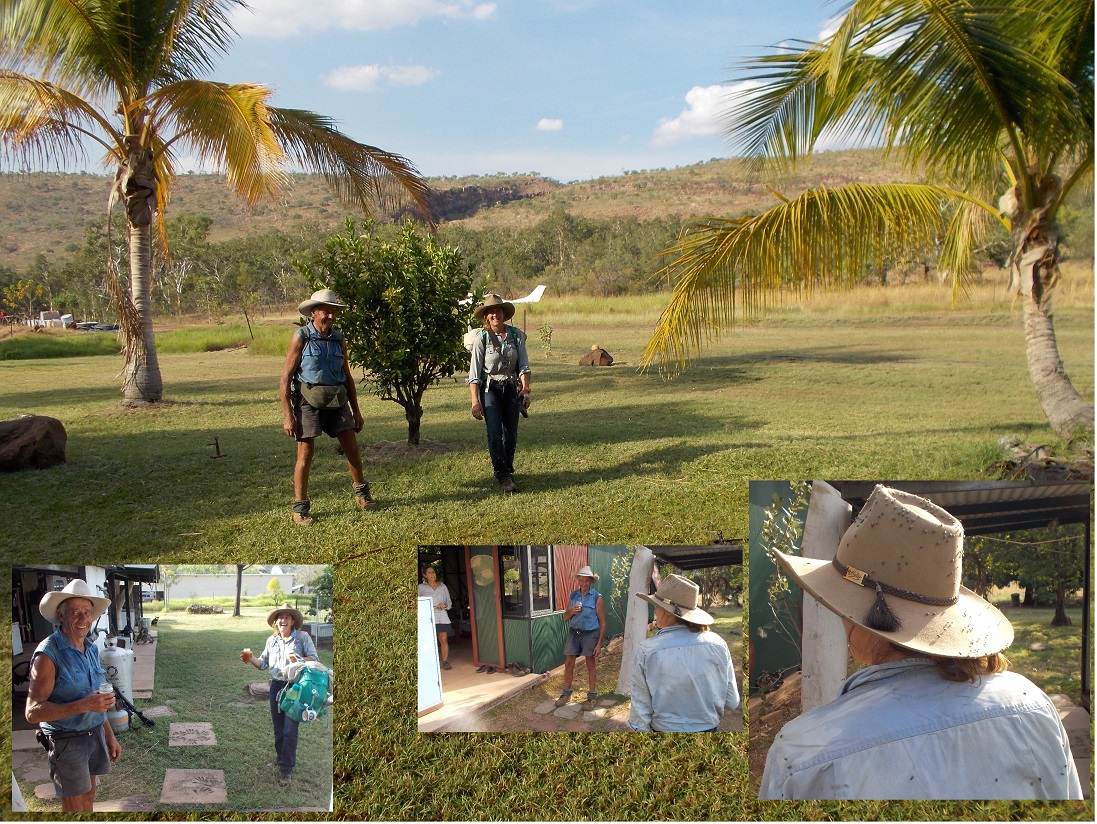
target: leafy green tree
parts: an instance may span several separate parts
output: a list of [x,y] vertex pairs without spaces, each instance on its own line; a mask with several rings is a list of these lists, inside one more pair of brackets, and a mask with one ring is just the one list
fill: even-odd
[[14,283],[4,288],[3,297],[6,304],[20,312],[24,312],[29,317],[34,316],[43,292],[42,286],[34,281],[19,279]]
[[349,219],[344,232],[330,237],[325,250],[310,263],[299,264],[302,272],[313,288],[332,288],[349,307],[338,318],[338,328],[346,335],[349,361],[363,368],[369,389],[381,399],[394,401],[404,409],[408,427],[408,444],[417,445],[420,440],[423,395],[430,385],[468,365],[463,339],[475,301],[468,301],[474,274],[457,249],[439,245],[432,235],[422,238],[411,221],[403,224],[395,241],[383,241],[374,233],[375,225],[367,223],[362,234]]
[[286,166],[295,165],[319,172],[347,205],[369,213],[377,204],[394,205],[410,197],[427,215],[426,184],[405,158],[352,140],[336,129],[330,119],[309,111],[271,107],[272,90],[264,85],[215,83],[201,77],[229,47],[234,34],[229,17],[245,0],[4,0],[0,5],[0,145],[5,156],[25,165],[42,160],[60,163],[73,154],[82,154],[87,139],[104,149],[104,164],[115,169],[112,197],[124,206],[128,228],[130,293],[126,295],[116,277],[108,277],[127,341],[127,365],[123,386],[126,404],[156,402],[162,398],[162,384],[153,333],[152,270],[152,226],[164,230],[164,213],[176,174],[176,157],[185,152],[224,168],[235,193],[250,203],[275,195],[286,181]]
[[973,254],[996,222],[1009,231],[1012,288],[1021,301],[1030,379],[1051,427],[1064,439],[1093,428],[1094,407],[1075,390],[1064,370],[1055,340],[1050,303],[1059,275],[1059,208],[1070,193],[1092,180],[1094,140],[1093,91],[1094,25],[1092,0],[852,0],[835,32],[821,42],[802,44],[753,60],[745,77],[758,87],[733,113],[729,133],[761,167],[789,168],[826,136],[877,139],[914,174],[931,181],[815,188],[755,215],[697,222],[677,241],[668,270],[675,289],[642,359],[645,367],[657,361],[667,370],[681,369],[720,328],[766,308],[779,292],[801,292],[824,286],[850,287],[860,280],[864,267],[921,247],[940,246],[939,267],[951,277],[955,298],[974,274]]
[[272,605],[277,606],[285,602],[285,595],[280,582],[277,578],[271,578],[267,585],[267,589],[272,599]]

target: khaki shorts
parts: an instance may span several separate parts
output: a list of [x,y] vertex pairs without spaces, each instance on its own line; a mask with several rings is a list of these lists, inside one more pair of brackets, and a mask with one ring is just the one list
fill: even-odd
[[296,441],[312,440],[323,433],[333,438],[343,431],[353,430],[355,426],[354,417],[349,403],[337,409],[317,409],[311,405],[298,394],[295,405],[296,429]]
[[99,725],[88,734],[80,734],[69,737],[50,736],[50,745],[48,759],[50,776],[54,784],[58,797],[73,797],[82,795],[92,790],[91,775],[109,775],[111,768],[103,727]]

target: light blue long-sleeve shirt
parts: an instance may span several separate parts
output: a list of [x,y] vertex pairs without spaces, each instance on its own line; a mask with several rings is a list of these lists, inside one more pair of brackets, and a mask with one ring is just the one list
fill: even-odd
[[275,633],[267,639],[264,650],[259,659],[259,670],[269,670],[271,679],[280,681],[285,680],[285,669],[290,665],[289,654],[293,654],[299,659],[317,659],[317,653],[311,637],[306,633],[300,630],[293,630],[288,638],[282,638],[280,634]]
[[506,325],[502,337],[496,335],[495,339],[500,345],[496,346],[490,334],[485,336],[483,330],[478,331],[473,347],[468,378],[466,382],[480,384],[483,379],[501,379],[531,373],[526,345],[526,335],[518,328]]
[[722,712],[739,708],[740,699],[730,652],[725,641],[714,631],[694,633],[687,626],[675,625],[661,629],[638,646],[631,681],[631,708],[628,724],[634,730],[644,732],[694,732],[707,730],[718,726]]
[[1081,788],[1065,730],[1050,699],[1029,680],[1012,671],[981,677],[976,684],[944,680],[930,659],[915,657],[864,668],[846,679],[835,701],[815,708],[786,724],[769,750],[758,797],[765,799],[797,799],[899,800],[1082,799]]

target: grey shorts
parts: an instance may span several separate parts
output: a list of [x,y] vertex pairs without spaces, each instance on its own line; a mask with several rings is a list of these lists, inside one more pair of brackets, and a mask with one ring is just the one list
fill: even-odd
[[568,630],[568,635],[565,645],[564,656],[580,656],[589,657],[594,655],[599,636],[599,627],[591,630]]
[[58,797],[73,797],[82,795],[92,790],[91,775],[105,775],[110,773],[111,767],[103,727],[98,725],[89,735],[78,735],[64,738],[50,737],[50,748],[48,759],[50,776],[54,784]]
[[300,441],[317,438],[322,433],[334,438],[340,433],[347,430],[353,430],[355,425],[353,414],[349,403],[337,409],[317,409],[298,396],[295,405],[295,413],[297,424],[296,440]]

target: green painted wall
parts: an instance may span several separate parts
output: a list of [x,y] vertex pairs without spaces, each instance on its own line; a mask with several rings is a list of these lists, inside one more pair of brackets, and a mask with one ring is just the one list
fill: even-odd
[[532,668],[532,653],[530,641],[530,619],[522,619],[504,618],[503,624],[504,636],[505,664],[518,663]]
[[535,673],[543,673],[564,663],[563,647],[566,636],[566,625],[558,614],[532,619],[532,645],[533,663],[529,665]]
[[[623,634],[623,621],[614,608],[615,604],[613,595],[614,583],[612,576],[612,567],[613,561],[617,556],[625,555],[630,557],[629,569],[631,569],[631,552],[628,547],[620,546],[589,546],[588,551],[588,562],[592,569],[600,578],[594,588],[603,596],[607,625],[606,636],[607,640]],[[625,608],[621,606],[621,613]]]

